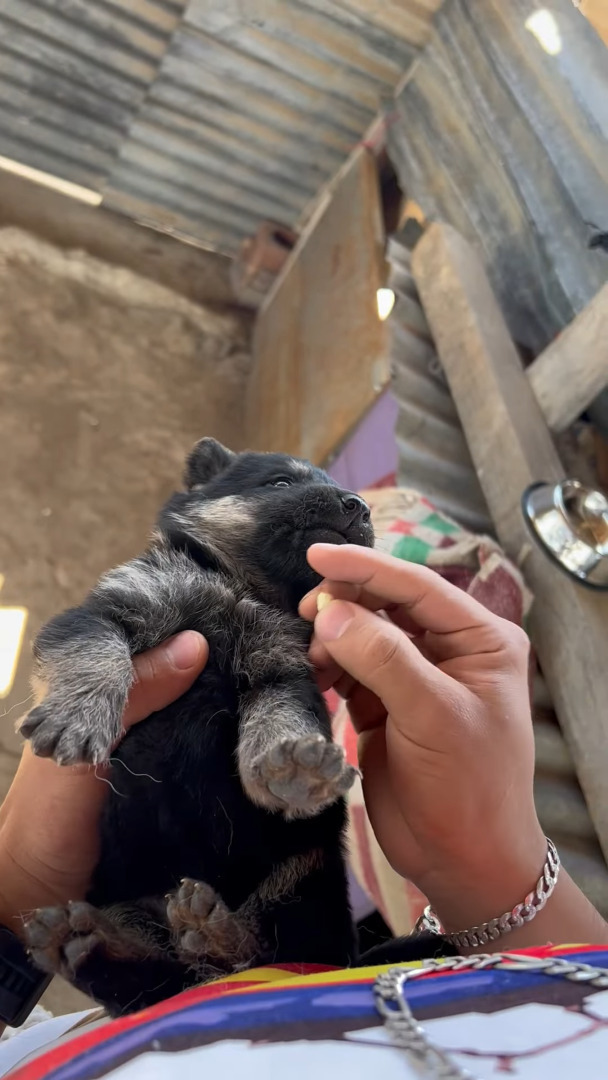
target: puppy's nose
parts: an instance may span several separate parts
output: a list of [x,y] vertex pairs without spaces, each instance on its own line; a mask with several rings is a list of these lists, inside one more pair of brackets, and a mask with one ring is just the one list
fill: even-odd
[[370,508],[364,500],[357,495],[350,493],[341,497],[341,501],[345,512],[349,515],[351,524],[357,521],[364,523],[370,522],[371,516]]

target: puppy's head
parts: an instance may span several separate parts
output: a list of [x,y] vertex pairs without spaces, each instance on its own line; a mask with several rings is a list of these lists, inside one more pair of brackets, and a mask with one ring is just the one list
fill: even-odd
[[162,511],[159,523],[162,534],[175,546],[187,546],[193,554],[264,589],[278,590],[290,607],[295,607],[303,595],[319,581],[307,562],[306,553],[311,544],[319,542],[373,546],[373,533],[368,505],[356,494],[342,489],[323,471],[304,461],[281,454],[233,453],[214,440],[205,437],[196,445],[188,458],[184,479],[186,490],[173,496]]

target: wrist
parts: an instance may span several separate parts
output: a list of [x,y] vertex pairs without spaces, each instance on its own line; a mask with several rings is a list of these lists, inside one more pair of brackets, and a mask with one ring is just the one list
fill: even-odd
[[497,846],[480,858],[477,852],[453,866],[444,866],[428,875],[420,887],[447,932],[451,933],[463,931],[491,920],[514,908],[533,890],[543,870],[547,855],[547,841],[537,822],[516,844],[501,848]]
[[[12,931],[17,937],[22,938],[23,917],[22,913],[27,909],[23,908],[19,901],[13,898],[11,892],[5,889],[3,880],[3,884],[0,888],[0,926]],[[0,872],[4,872],[3,867]]]
[[21,937],[24,916],[35,909],[60,902],[57,891],[44,879],[44,875],[39,876],[27,868],[23,861],[15,856],[0,832],[0,923]]
[[19,936],[21,931],[23,914],[37,906],[36,901],[32,901],[32,888],[20,867],[3,847],[0,839],[0,924],[11,930]]

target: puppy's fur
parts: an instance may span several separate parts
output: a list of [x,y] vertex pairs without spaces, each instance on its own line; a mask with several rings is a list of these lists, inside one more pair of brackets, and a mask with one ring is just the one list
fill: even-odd
[[[306,549],[316,541],[373,545],[369,509],[358,496],[340,489],[321,470],[283,455],[233,454],[213,440],[203,439],[188,458],[184,491],[173,495],[162,511],[150,546],[144,555],[106,574],[81,606],[54,618],[40,631],[34,650],[43,698],[21,725],[35,753],[63,763],[111,763],[109,792],[101,829],[101,855],[87,901],[35,912],[26,929],[30,952],[40,968],[62,974],[117,1014],[140,1008],[205,979],[265,962],[311,962],[342,966],[358,962],[341,848],[345,812],[343,797],[356,775],[332,740],[327,712],[306,658],[310,629],[297,615],[298,602],[319,580],[306,561]],[[182,698],[131,729],[119,745],[121,719],[132,680],[132,657],[186,628],[204,633],[211,649],[206,669]]]

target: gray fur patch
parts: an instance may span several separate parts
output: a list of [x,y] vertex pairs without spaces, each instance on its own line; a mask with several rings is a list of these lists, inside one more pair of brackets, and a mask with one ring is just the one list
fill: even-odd
[[202,544],[228,569],[232,571],[238,570],[239,554],[242,546],[241,541],[249,536],[257,524],[254,512],[250,502],[237,496],[227,496],[213,500],[202,500],[186,506],[182,512],[172,511],[169,517],[185,534],[197,542]]
[[131,656],[158,644],[183,629],[204,627],[210,635],[221,633],[234,611],[236,599],[220,574],[206,574],[182,553],[161,549],[108,572],[91,593],[73,624],[62,615],[50,622],[36,640],[37,686],[47,686],[45,697],[21,722],[20,732],[31,740],[32,748],[38,756],[51,756],[62,765],[85,761],[96,765],[108,759],[122,732],[122,717],[133,678]]
[[303,712],[288,690],[267,689],[250,695],[242,702],[238,757],[239,771],[244,790],[252,802],[269,810],[282,812],[288,817],[313,816],[345,794],[354,782],[358,771],[346,763],[343,750],[319,734],[318,718],[311,712]]
[[312,475],[312,469],[304,462],[295,458],[290,458],[289,461],[290,468],[300,477],[304,479],[309,479]]
[[125,641],[109,627],[104,637],[79,637],[52,651],[52,655],[41,655],[37,660],[36,696],[45,690],[44,697],[26,716],[20,724],[20,733],[30,739],[34,753],[43,757],[52,756],[59,764],[71,764],[81,761],[97,764],[107,760],[122,731],[122,718],[132,680],[131,658]]

